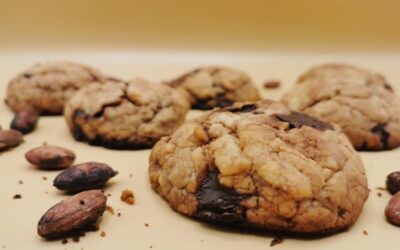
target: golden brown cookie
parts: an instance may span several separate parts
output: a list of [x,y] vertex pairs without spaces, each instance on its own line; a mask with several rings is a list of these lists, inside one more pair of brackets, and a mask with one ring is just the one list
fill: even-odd
[[132,149],[149,148],[163,136],[170,135],[184,120],[189,107],[188,97],[179,91],[165,85],[152,83],[142,79],[136,79],[126,83],[120,82],[110,82],[103,84],[93,84],[82,89],[73,96],[66,106],[65,115],[68,125],[72,133],[76,140],[89,142],[91,144],[117,149]]
[[240,71],[228,68],[218,67],[202,67],[189,72],[172,81],[168,82],[170,86],[183,89],[189,94],[191,100],[192,108],[204,110],[212,109],[216,107],[223,107],[231,105],[235,102],[242,101],[256,101],[260,99],[259,93],[256,87],[248,76],[244,73]]
[[311,233],[330,233],[349,227],[354,224],[361,212],[368,195],[367,179],[363,165],[358,155],[338,126],[327,123],[301,113],[291,112],[281,104],[267,100],[259,103],[237,103],[231,107],[214,110],[184,124],[171,135],[163,138],[153,147],[150,159],[149,175],[152,188],[162,196],[176,211],[201,220],[238,226],[247,226],[288,232]]
[[105,78],[102,73],[88,66],[80,64],[68,62],[50,62],[52,63],[38,64],[21,73],[11,80],[8,86],[7,91],[6,102],[11,109],[15,112],[19,112],[28,108],[33,108],[43,115],[57,115],[62,114],[65,102],[80,88],[94,82],[104,82]]
[[400,99],[392,92],[392,88],[387,84],[385,79],[381,75],[351,66],[343,65],[321,65],[323,66],[313,68],[303,75],[299,80],[282,98],[282,102],[287,105],[290,109],[308,114],[319,118],[325,121],[338,124],[349,138],[355,148],[359,150],[382,150],[394,148],[400,146]]

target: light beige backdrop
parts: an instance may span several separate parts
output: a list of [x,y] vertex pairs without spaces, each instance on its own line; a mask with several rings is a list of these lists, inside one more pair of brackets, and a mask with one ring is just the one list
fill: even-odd
[[95,1],[85,0],[0,0],[0,50],[62,49],[71,48],[96,49],[192,49],[215,50],[303,50],[311,51],[330,50],[363,51],[387,51],[400,50],[400,0],[382,0],[378,1],[366,0],[301,0],[297,1],[257,0],[238,1],[226,0],[208,0],[198,1],[176,0],[163,1],[117,0],[113,1],[99,0]]

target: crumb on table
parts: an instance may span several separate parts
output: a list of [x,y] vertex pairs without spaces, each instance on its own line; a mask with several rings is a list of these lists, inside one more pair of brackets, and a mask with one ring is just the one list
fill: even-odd
[[122,191],[121,196],[121,200],[128,204],[132,205],[135,204],[135,200],[134,193],[130,190],[126,189]]
[[106,207],[106,211],[107,211],[113,215],[115,214],[114,211],[113,207],[112,207],[108,205]]
[[264,88],[278,88],[281,84],[281,82],[277,80],[268,80],[264,82],[263,85]]
[[22,195],[20,194],[15,194],[13,197],[13,199],[21,199],[22,197]]

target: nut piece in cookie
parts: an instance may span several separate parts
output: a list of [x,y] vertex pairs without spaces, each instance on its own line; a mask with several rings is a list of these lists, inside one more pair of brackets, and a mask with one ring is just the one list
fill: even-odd
[[23,137],[22,133],[16,130],[10,129],[12,130],[0,130],[0,151],[3,151],[13,147],[19,146],[18,145],[23,142]]
[[33,165],[38,167],[42,169],[50,170],[57,169],[61,169],[70,167],[73,163],[76,157],[74,152],[68,149],[56,146],[45,145],[29,150],[25,155],[26,160]]
[[106,207],[107,197],[99,190],[92,190],[88,191],[82,192],[64,200],[50,208],[40,219],[38,225],[38,233],[41,237],[50,238],[60,237],[76,230],[78,230],[96,223],[97,221],[102,215]]
[[38,64],[21,73],[11,80],[8,86],[7,91],[6,102],[11,109],[15,112],[19,112],[28,108],[34,108],[40,115],[57,115],[62,114],[65,102],[80,88],[94,82],[104,82],[105,78],[102,73],[88,66],[80,64],[68,62],[50,62],[52,63]]
[[19,131],[24,134],[27,134],[33,131],[36,127],[39,117],[38,113],[35,109],[31,108],[26,109],[16,113],[10,125],[10,128]]
[[57,175],[52,184],[57,188],[61,190],[72,192],[77,192],[85,190],[93,189],[102,187],[109,179],[117,175],[119,173],[111,168],[111,167],[106,164],[95,162],[87,162],[69,168],[63,171]]
[[270,229],[279,231],[315,234],[332,233],[349,227],[355,223],[368,196],[367,180],[361,159],[339,127],[298,112],[292,112],[280,103],[265,100],[257,103],[236,103],[231,107],[216,109],[185,123],[169,136],[160,139],[153,148],[150,156],[149,177],[152,188],[169,203],[172,208],[181,213],[204,221],[231,225]]
[[139,149],[152,147],[161,137],[168,135],[174,131],[184,120],[189,108],[189,103],[186,97],[182,92],[165,85],[152,83],[142,79],[136,79],[126,83],[119,83],[111,82],[104,84],[94,84],[80,90],[70,101],[67,105],[65,111],[65,117],[71,132],[76,140],[88,142],[93,145],[98,145],[115,149]]
[[220,67],[202,67],[184,74],[176,79],[169,82],[167,84],[173,87],[185,90],[190,96],[192,108],[204,110],[220,107],[231,106],[234,102],[245,101],[256,101],[260,99],[259,93],[256,87],[250,78],[244,73],[240,71],[228,68]]
[[313,68],[301,76],[298,81],[282,98],[282,102],[292,110],[305,113],[318,118],[324,121],[335,123],[339,125],[357,150],[384,150],[396,148],[400,145],[400,98],[395,95],[383,76],[366,70],[347,65],[335,64],[329,64]]

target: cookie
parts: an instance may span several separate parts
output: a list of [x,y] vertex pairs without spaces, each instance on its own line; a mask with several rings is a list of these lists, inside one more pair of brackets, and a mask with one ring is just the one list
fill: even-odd
[[183,122],[190,105],[186,96],[179,91],[167,86],[148,82],[142,79],[136,79],[126,83],[118,82],[110,82],[103,84],[92,84],[79,90],[71,99],[66,106],[65,111],[65,116],[69,127],[75,139],[79,141],[86,141],[93,145],[98,145],[115,149],[138,149],[151,147],[158,139],[171,133]]
[[385,79],[380,75],[350,66],[342,65],[324,65],[312,69],[300,78],[298,83],[293,86],[282,98],[282,102],[288,106],[291,110],[302,112],[326,121],[338,124],[349,138],[353,145],[358,150],[383,150],[392,149],[400,145],[400,99],[392,92],[392,88],[387,84]]
[[232,69],[220,67],[202,67],[189,72],[172,81],[168,82],[167,84],[173,87],[184,89],[190,96],[192,108],[196,109],[205,110],[212,109],[216,107],[223,107],[231,105],[235,102],[242,101],[256,101],[260,99],[259,93],[256,87],[251,80],[245,73]]
[[324,64],[317,66],[313,67],[299,77],[297,83],[309,82],[310,81],[315,81],[319,82],[323,84],[329,83],[342,82],[350,84],[355,84],[371,86],[380,86],[390,91],[393,91],[392,87],[389,85],[383,75],[378,73],[346,64],[334,63],[329,64]]
[[102,73],[90,67],[76,63],[64,62],[53,62],[44,64],[38,64],[21,73],[11,80],[8,86],[7,91],[6,102],[11,109],[15,112],[19,112],[28,108],[34,108],[43,115],[57,115],[62,114],[65,102],[80,88],[94,82],[103,82],[105,78]]
[[163,138],[153,147],[150,158],[149,175],[152,188],[169,203],[172,208],[185,215],[209,222],[290,232],[317,234],[330,233],[350,227],[357,219],[368,196],[367,180],[362,162],[347,138],[337,126],[300,113],[290,111],[281,104],[266,100],[258,103],[237,103],[231,107],[213,110],[191,121],[185,123],[171,135]]

